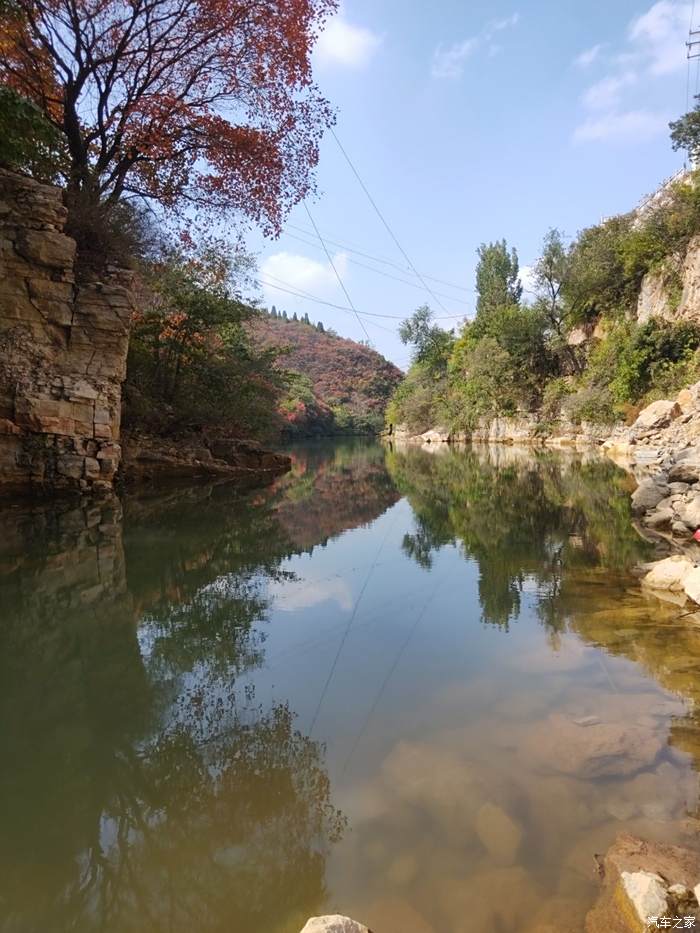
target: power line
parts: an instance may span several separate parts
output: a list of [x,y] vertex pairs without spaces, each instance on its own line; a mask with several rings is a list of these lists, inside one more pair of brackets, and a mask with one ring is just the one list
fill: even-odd
[[[331,238],[325,235],[326,242],[341,248],[346,251],[381,264],[390,266],[406,275],[413,270],[408,269],[396,262],[383,257],[380,257],[367,252],[356,249],[341,241]],[[433,276],[423,273],[423,278],[446,286],[454,289],[470,293],[474,293],[474,288],[464,286]],[[308,236],[311,233],[305,228],[288,222],[285,227],[295,230]],[[291,236],[286,229],[284,234]],[[451,297],[442,295],[442,297]]]
[[[270,282],[264,281],[262,277],[258,277],[261,284],[306,300],[340,310],[361,315],[365,317],[395,320],[401,321],[405,320],[405,316],[384,314],[362,311],[325,300],[311,294],[269,273],[264,273],[267,279],[273,280]],[[462,320],[466,316],[462,314],[435,317],[434,320]]]
[[396,236],[381,212],[349,156],[342,145],[334,129],[331,126],[330,131],[344,157],[373,208],[399,250],[416,276],[422,283],[426,291],[434,300],[443,311],[447,312],[447,310],[439,299],[434,293],[423,277],[418,271],[408,255],[399,242]]
[[308,204],[304,201],[304,207],[308,217],[321,244],[340,286],[366,337],[370,344],[372,343],[370,336],[366,329],[365,325],[356,309],[341,277],[336,267],[326,244],[321,235],[311,214]]
[[[302,291],[298,291],[268,282],[260,281],[265,286],[291,295],[295,297],[310,301],[352,314],[352,309],[316,298]],[[373,320],[367,320],[368,324],[382,330],[395,335],[396,330],[379,324]],[[369,312],[355,312],[367,316]],[[391,316],[375,315],[381,317],[389,317]]]
[[[351,258],[348,261],[360,267],[379,275],[406,285],[410,287],[422,290],[422,286],[416,282],[408,281],[404,279]],[[284,231],[283,235],[315,248],[321,248],[317,244],[297,235]],[[463,299],[437,292],[438,295],[449,300],[471,306],[472,302]],[[329,243],[334,241],[327,240]],[[342,244],[334,244],[339,246]]]

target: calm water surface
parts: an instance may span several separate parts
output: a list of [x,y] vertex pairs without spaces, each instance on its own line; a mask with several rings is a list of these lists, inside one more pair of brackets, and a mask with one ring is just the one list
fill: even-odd
[[242,493],[225,485],[170,490],[86,510],[3,511],[0,567],[0,930],[13,931],[297,933],[309,915],[336,911],[357,917],[379,933],[531,933],[579,931],[597,890],[594,858],[623,830],[662,840],[688,842],[697,822],[697,765],[700,760],[700,627],[677,606],[643,596],[629,570],[648,553],[629,522],[627,479],[609,463],[505,448],[462,451],[385,450],[374,444],[342,443],[296,448],[293,472],[266,489]]

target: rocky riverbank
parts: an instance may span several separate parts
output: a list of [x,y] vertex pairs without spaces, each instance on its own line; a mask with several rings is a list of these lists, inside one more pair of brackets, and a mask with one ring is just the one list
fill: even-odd
[[291,460],[289,456],[272,452],[261,448],[255,443],[235,438],[196,436],[166,439],[138,433],[126,433],[123,439],[123,476],[126,483],[156,481],[200,476],[227,479],[257,484],[268,482],[291,469]]
[[687,599],[700,605],[700,386],[699,382],[679,392],[677,398],[653,402],[640,413],[633,424],[612,426],[559,424],[544,426],[535,413],[496,419],[489,424],[481,425],[468,436],[439,426],[416,436],[399,425],[389,436],[389,440],[429,447],[449,443],[493,443],[593,450],[599,449],[630,473],[637,485],[632,495],[632,509],[638,531],[657,547],[660,560],[643,568],[645,585],[662,597],[681,603]]
[[638,528],[643,535],[655,543],[663,559],[645,567],[644,585],[652,589],[659,595],[681,603],[687,599],[700,605],[700,438],[700,382],[684,390],[674,399],[656,401],[643,410],[632,425],[615,429],[602,445],[605,453],[631,473],[638,484],[632,495],[632,508]]

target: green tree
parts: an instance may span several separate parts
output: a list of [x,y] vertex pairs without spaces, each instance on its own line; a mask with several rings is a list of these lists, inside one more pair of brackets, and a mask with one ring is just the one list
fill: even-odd
[[479,259],[476,274],[477,301],[476,310],[477,321],[483,321],[493,311],[503,306],[519,304],[522,296],[522,286],[519,276],[519,264],[517,252],[514,248],[508,249],[505,239],[494,243],[482,244],[477,251]]
[[[700,103],[696,103],[695,107],[677,120],[669,124],[672,147],[675,151],[685,150],[693,163],[697,163],[700,156]],[[695,100],[700,102],[700,96],[696,96]]]
[[[37,106],[8,87],[0,87],[0,165],[10,169],[29,173],[43,182],[52,182],[56,180],[65,155],[63,150],[59,133],[45,118]],[[2,15],[2,7],[0,3],[0,15]]]
[[423,305],[416,310],[411,317],[403,321],[399,328],[400,338],[404,344],[413,346],[413,361],[424,365],[429,370],[435,373],[446,373],[447,364],[454,340],[452,333],[444,330],[437,325],[432,323],[433,313],[427,305]]
[[583,362],[579,357],[574,346],[568,342],[567,336],[573,325],[577,320],[577,297],[570,285],[572,274],[572,250],[565,245],[561,231],[552,227],[545,236],[542,252],[534,267],[534,274],[537,298],[536,305],[546,322],[550,344],[555,358],[566,368],[575,373],[580,373],[583,367]]

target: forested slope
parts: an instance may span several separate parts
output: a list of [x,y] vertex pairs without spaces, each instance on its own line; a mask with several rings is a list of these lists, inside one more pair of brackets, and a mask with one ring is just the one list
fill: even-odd
[[323,326],[279,316],[275,314],[257,316],[247,325],[255,343],[259,347],[282,350],[276,362],[280,368],[296,374],[290,379],[288,392],[279,405],[286,432],[298,435],[358,433],[373,433],[382,429],[387,403],[403,376],[399,369],[370,347],[325,330]]

